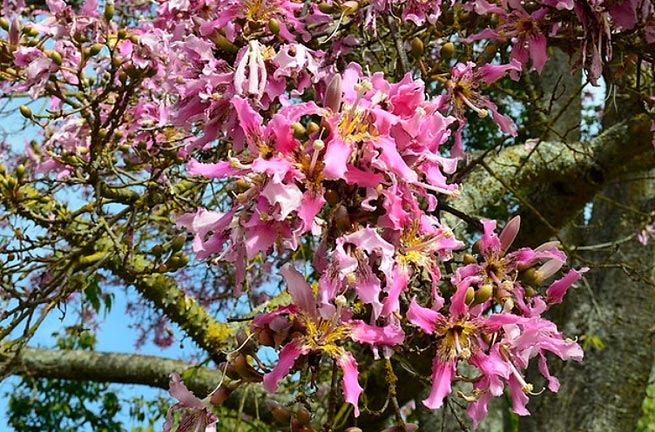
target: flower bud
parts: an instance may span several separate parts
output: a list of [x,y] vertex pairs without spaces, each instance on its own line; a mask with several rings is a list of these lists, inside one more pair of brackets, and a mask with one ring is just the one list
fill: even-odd
[[332,110],[332,112],[338,112],[340,108],[341,104],[343,91],[342,86],[342,82],[341,75],[337,73],[330,80],[327,86],[324,101],[324,107]]
[[102,49],[103,46],[101,44],[97,43],[91,46],[89,50],[89,56],[94,56],[98,54]]
[[335,190],[331,189],[327,189],[324,195],[324,197],[326,201],[329,205],[335,205],[338,201],[339,203],[339,195]]
[[501,246],[501,250],[503,254],[507,251],[515,239],[520,228],[520,216],[516,216],[509,221],[504,228],[500,234],[499,238]]
[[105,6],[105,8],[103,14],[104,19],[108,22],[112,20],[114,15],[115,10],[114,3],[113,1],[108,1]]
[[475,297],[475,291],[473,287],[471,286],[469,286],[466,291],[465,302],[468,305],[470,305],[473,301]]
[[24,179],[25,171],[25,167],[23,164],[19,164],[16,168],[16,178],[20,183]]
[[288,424],[290,420],[291,416],[290,410],[279,403],[275,401],[268,401],[267,403],[269,410],[275,421],[281,424]]
[[360,4],[356,1],[352,0],[348,0],[344,2],[343,2],[341,6],[343,14],[345,15],[349,15],[354,13],[358,11]]
[[26,105],[22,105],[18,107],[21,114],[22,115],[26,118],[28,119],[32,119],[32,113],[31,109],[27,106]]
[[253,354],[256,352],[256,348],[254,344],[248,337],[243,329],[238,329],[236,336],[237,342],[241,352],[247,354]]
[[174,238],[171,243],[171,251],[174,252],[180,251],[184,245],[184,244],[186,240],[186,235],[184,234],[180,234]]
[[249,382],[261,382],[263,377],[261,373],[254,369],[248,362],[246,356],[239,352],[235,352],[233,351],[227,355],[227,359],[229,363],[243,380]]
[[349,213],[345,206],[339,205],[340,206],[336,209],[334,217],[337,228],[341,231],[344,232],[351,228],[352,225]]
[[463,260],[464,264],[472,264],[477,263],[477,260],[474,255],[470,254],[471,253],[466,253],[465,255],[464,253]]
[[475,293],[474,304],[480,304],[485,302],[492,296],[493,292],[493,285],[488,283],[480,286]]
[[215,406],[219,406],[229,397],[233,390],[233,389],[222,386],[220,386],[211,394],[210,399],[210,403]]
[[311,419],[311,415],[307,409],[303,408],[299,408],[296,412],[296,417],[300,423],[305,425],[309,424],[309,423]]
[[443,45],[442,46],[440,52],[441,57],[445,58],[449,58],[452,57],[455,51],[455,47],[453,43],[452,42],[448,42]]
[[424,44],[423,42],[420,38],[416,37],[412,39],[410,43],[410,48],[411,46],[410,52],[413,57],[418,58],[422,56],[424,52]]
[[271,33],[275,35],[278,35],[280,31],[280,25],[279,21],[274,18],[270,18],[268,22],[268,28]]
[[6,31],[9,29],[9,23],[7,19],[3,17],[0,17],[0,28],[1,28]]
[[323,13],[327,14],[331,14],[335,12],[335,8],[332,4],[326,3],[321,3],[318,5],[318,9]]

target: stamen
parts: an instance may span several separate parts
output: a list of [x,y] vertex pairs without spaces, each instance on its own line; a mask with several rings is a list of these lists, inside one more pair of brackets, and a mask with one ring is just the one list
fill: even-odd
[[521,386],[522,390],[525,394],[529,394],[534,395],[533,390],[533,385],[526,382],[523,377],[510,359],[508,353],[507,355],[506,350],[500,350],[505,360],[508,364],[511,372],[517,380]]
[[313,142],[312,146],[313,148],[313,152],[309,170],[310,173],[313,173],[315,168],[316,163],[318,160],[319,154],[325,147],[325,143],[320,139],[318,139]]
[[426,249],[434,243],[441,239],[445,237],[445,235],[443,234],[439,234],[425,241],[419,243],[412,246],[406,247],[403,249],[407,252],[410,252],[420,250],[424,250]]
[[443,188],[437,187],[427,184],[423,182],[415,182],[414,184],[423,188],[427,190],[429,190],[456,198],[460,194],[460,190],[459,189],[449,190]]
[[461,93],[458,94],[458,95],[466,105],[477,113],[479,118],[484,118],[488,116],[488,110],[479,108],[472,103],[466,96]]

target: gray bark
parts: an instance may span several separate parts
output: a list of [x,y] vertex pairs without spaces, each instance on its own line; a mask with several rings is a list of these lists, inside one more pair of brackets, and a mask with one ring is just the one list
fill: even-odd
[[[573,289],[564,307],[559,310],[560,321],[564,323],[564,331],[568,336],[578,335],[585,349],[585,360],[580,364],[568,363],[558,371],[562,386],[558,394],[546,394],[532,403],[533,417],[522,419],[520,431],[633,431],[641,414],[641,407],[655,354],[655,340],[651,321],[655,314],[654,277],[655,249],[652,244],[646,247],[634,240],[586,253],[586,258],[599,265],[585,277],[584,288]],[[655,183],[652,179],[653,172],[642,172],[627,176],[605,189],[606,196],[617,201],[621,206],[605,201],[596,201],[590,227],[586,236],[588,244],[599,244],[633,234],[638,220],[624,209],[631,207],[641,210],[651,210],[655,201]],[[610,264],[619,264],[611,268],[602,268]],[[599,346],[598,341],[602,342],[604,349]]]

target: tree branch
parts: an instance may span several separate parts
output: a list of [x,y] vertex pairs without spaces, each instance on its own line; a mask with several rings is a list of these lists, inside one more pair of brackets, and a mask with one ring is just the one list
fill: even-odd
[[[652,137],[649,117],[642,114],[610,128],[591,141],[568,144],[557,142],[540,142],[534,148],[524,145],[512,146],[491,157],[478,167],[474,168],[463,181],[461,196],[451,204],[458,210],[470,215],[478,216],[484,208],[498,204],[503,196],[508,193],[508,185],[526,201],[519,206],[523,222],[518,242],[528,245],[538,244],[556,234],[556,230],[562,227],[579,213],[587,202],[603,187],[623,174],[655,167],[655,153],[652,148]],[[535,213],[534,209],[539,209],[539,214]]]
[[[43,378],[145,385],[168,390],[169,384],[169,376],[173,371],[184,376],[184,384],[197,396],[202,398],[209,394],[220,382],[222,375],[218,370],[198,366],[191,363],[154,356],[105,352],[74,350],[57,350],[26,347],[17,354],[0,349],[0,362],[11,362],[7,372],[16,375]],[[268,423],[274,421],[267,405],[261,401],[263,395],[249,387],[248,391],[235,390],[222,405],[227,408],[244,413]],[[183,373],[190,370],[194,372],[187,374]],[[266,399],[273,399],[270,395]]]

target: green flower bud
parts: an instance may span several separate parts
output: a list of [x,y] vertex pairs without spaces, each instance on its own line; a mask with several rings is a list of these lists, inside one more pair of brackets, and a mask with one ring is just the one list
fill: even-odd
[[268,28],[271,33],[275,35],[278,35],[280,31],[280,24],[278,20],[274,18],[270,18],[268,22]]
[[321,12],[327,14],[331,14],[335,12],[335,8],[332,4],[326,3],[320,3],[318,7]]
[[103,13],[104,19],[108,22],[112,20],[114,15],[115,9],[113,1],[108,1],[105,6],[104,12]]

